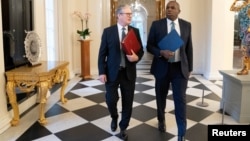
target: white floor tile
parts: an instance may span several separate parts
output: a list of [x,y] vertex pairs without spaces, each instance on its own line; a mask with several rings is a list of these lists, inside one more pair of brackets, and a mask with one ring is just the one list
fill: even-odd
[[47,118],[47,120],[49,124],[46,125],[46,128],[52,132],[53,133],[54,133],[68,129],[72,127],[73,127],[83,124],[87,123],[88,121],[71,112],[67,112],[69,113],[66,113],[54,116]]

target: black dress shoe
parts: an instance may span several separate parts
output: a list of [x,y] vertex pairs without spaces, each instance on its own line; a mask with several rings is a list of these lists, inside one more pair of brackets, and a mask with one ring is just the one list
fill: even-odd
[[166,130],[165,121],[159,121],[158,126],[158,130],[161,132],[165,132]]
[[128,136],[125,130],[122,130],[119,135],[119,138],[125,141],[129,140],[128,139]]
[[183,136],[178,136],[178,141],[185,141],[185,137]]
[[113,132],[116,131],[117,127],[117,119],[112,119],[111,124],[111,129]]

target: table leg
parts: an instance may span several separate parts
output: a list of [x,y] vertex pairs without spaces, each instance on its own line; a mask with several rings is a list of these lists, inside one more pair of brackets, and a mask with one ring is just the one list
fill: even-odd
[[62,103],[64,104],[68,101],[67,100],[64,96],[64,92],[66,87],[68,83],[69,71],[67,67],[63,70],[63,74],[62,72],[63,76],[63,78],[61,90],[60,97]]
[[48,91],[49,83],[46,81],[42,81],[44,82],[40,82],[40,87],[39,85],[40,91],[40,97],[41,95],[40,104],[40,117],[38,121],[41,125],[43,125],[47,124],[47,121],[45,117],[45,107],[47,99],[46,96]]
[[8,81],[6,85],[6,91],[9,98],[9,101],[12,107],[13,111],[13,119],[11,120],[11,124],[12,126],[16,126],[19,122],[19,109],[17,103],[15,89],[15,83],[12,81]]

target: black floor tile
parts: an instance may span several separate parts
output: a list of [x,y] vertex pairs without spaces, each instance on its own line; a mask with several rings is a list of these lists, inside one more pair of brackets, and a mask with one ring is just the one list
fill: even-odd
[[74,90],[83,88],[88,87],[80,83],[78,83],[70,90]]
[[197,78],[191,77],[190,76],[189,81],[199,82],[199,80],[195,79]]
[[139,103],[142,104],[146,103],[155,99],[155,96],[150,95],[143,93],[137,93],[136,95],[135,93],[134,100],[134,101]]
[[194,121],[199,122],[207,117],[213,113],[213,112],[203,109],[195,107],[188,105],[187,106],[187,118]]
[[69,112],[68,110],[62,107],[57,104],[53,105],[45,114],[45,118],[46,116],[47,118],[51,116],[53,116],[64,113]]
[[107,93],[103,92],[101,93],[100,93],[88,96],[85,96],[85,98],[97,103],[102,103],[106,101],[105,96],[105,94]]
[[221,101],[221,98],[217,95],[215,93],[211,93],[205,96],[204,97],[204,98],[217,101]]
[[140,106],[137,106],[133,108],[132,117],[143,122],[147,121],[155,117],[156,117],[157,111],[156,113],[156,109],[142,105],[138,105]]
[[205,85],[201,84],[195,86],[192,88],[197,88],[203,90],[204,91],[205,90],[209,90]]
[[136,91],[144,91],[154,88],[154,87],[142,84],[137,84],[135,88]]
[[76,114],[85,119],[89,121],[92,121],[102,117],[110,115],[109,114],[108,110],[107,108],[100,105],[96,105],[92,106],[85,108],[73,111]]
[[200,124],[199,123],[195,125],[194,126],[187,130],[185,138],[190,141],[207,141],[207,132],[208,130],[206,125]]
[[44,127],[45,126],[40,125],[40,123],[36,122],[33,125],[19,137],[16,141],[30,141],[36,139],[52,134],[49,130]]
[[97,85],[99,86],[94,86],[92,87],[105,92],[106,91],[105,86],[106,85]]
[[[186,103],[188,103],[199,98],[197,95],[197,97],[192,95],[186,95]],[[169,95],[168,94],[167,99],[172,100],[173,100],[173,95],[171,95],[173,94]]]
[[100,141],[113,135],[103,130],[92,124],[88,123],[83,125],[82,125],[62,131],[54,134],[63,141]]
[[158,129],[145,124],[142,124],[138,126],[129,130],[128,133],[128,140],[131,141],[167,141],[174,137],[175,136],[171,134],[166,132],[164,133],[159,132]]
[[136,80],[137,83],[141,83],[152,80],[152,79],[145,78],[141,77],[137,77]]
[[80,96],[70,92],[69,92],[65,94],[65,98],[67,98],[69,100],[77,98],[81,97]]

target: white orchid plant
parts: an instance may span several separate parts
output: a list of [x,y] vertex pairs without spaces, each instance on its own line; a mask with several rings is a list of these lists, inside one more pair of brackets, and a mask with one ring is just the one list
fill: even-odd
[[[90,12],[89,14],[88,12],[83,15],[80,11],[74,11],[73,15],[79,18],[80,18],[81,22],[82,30],[77,30],[77,33],[84,38],[82,39],[85,39],[87,35],[88,36],[89,36],[91,32],[89,30],[88,25],[88,21],[91,15],[90,16]],[[85,22],[85,24],[86,28],[84,29],[83,23]]]

